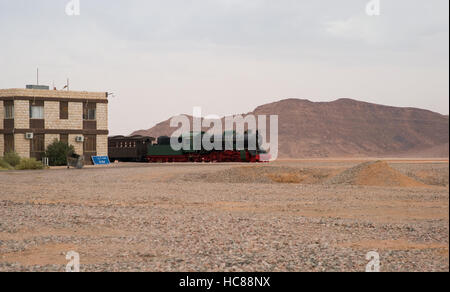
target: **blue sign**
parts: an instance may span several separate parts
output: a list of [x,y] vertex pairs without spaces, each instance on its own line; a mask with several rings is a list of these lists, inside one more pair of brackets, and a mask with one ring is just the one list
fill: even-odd
[[109,160],[108,156],[92,156],[92,160],[95,166],[96,165],[108,165],[110,164],[110,160]]

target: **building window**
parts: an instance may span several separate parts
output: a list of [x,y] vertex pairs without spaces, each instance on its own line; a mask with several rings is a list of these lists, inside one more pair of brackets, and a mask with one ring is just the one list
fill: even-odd
[[96,103],[85,103],[83,106],[83,119],[86,120],[96,120]]
[[69,135],[67,134],[60,134],[60,142],[62,142],[68,145],[69,143]]
[[69,119],[69,113],[68,102],[60,102],[60,119],[65,120]]
[[44,119],[44,106],[42,105],[32,105],[34,104],[30,105],[30,119]]
[[4,119],[14,119],[14,101],[4,101]]
[[14,146],[14,135],[12,134],[5,134],[4,137],[4,153],[10,153],[15,151]]

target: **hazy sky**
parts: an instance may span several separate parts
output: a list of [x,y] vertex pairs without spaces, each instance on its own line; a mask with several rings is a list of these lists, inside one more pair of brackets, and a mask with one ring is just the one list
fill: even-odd
[[329,101],[343,97],[390,105],[418,107],[448,114],[449,102],[449,0],[381,0],[381,16],[367,16],[365,7],[369,0],[188,0],[129,1],[81,0],[81,16],[67,16],[64,9],[69,0],[0,0],[0,88],[23,88],[26,84],[35,83],[36,67],[40,68],[40,83],[64,87],[66,78],[70,77],[72,90],[111,91],[117,95],[110,100],[110,129],[112,134],[128,134],[134,130],[147,128],[176,114],[191,113],[193,106],[201,106],[205,114],[226,114],[247,112],[262,104],[288,98],[303,98],[315,101]]

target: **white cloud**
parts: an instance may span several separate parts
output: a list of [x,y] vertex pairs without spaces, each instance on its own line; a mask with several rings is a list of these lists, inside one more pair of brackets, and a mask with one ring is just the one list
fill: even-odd
[[368,17],[366,14],[361,16],[353,16],[345,20],[327,22],[325,25],[326,32],[330,34],[331,36],[348,40],[362,41],[368,44],[379,45],[385,41],[386,31],[382,22],[380,22],[378,18],[374,17]]
[[323,1],[303,0],[137,0],[120,1],[100,0],[92,1],[82,0],[81,16],[68,18],[65,13],[65,1],[47,0],[36,1],[22,0],[9,1],[0,0],[0,34],[2,38],[0,49],[0,88],[19,87],[35,80],[35,67],[40,66],[41,80],[54,81],[59,87],[70,76],[72,88],[87,90],[111,90],[118,94],[110,103],[111,132],[125,134],[139,128],[144,128],[178,113],[190,112],[193,105],[201,105],[207,113],[222,115],[248,111],[263,103],[289,97],[309,98],[313,100],[329,100],[340,97],[356,98],[385,104],[421,107],[448,113],[448,0],[384,0],[380,17],[370,17],[365,14],[366,0]]

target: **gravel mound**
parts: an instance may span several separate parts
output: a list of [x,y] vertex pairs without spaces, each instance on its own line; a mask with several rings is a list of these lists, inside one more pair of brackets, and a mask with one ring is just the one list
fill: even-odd
[[210,173],[187,174],[181,180],[188,181],[199,181],[213,183],[262,183],[271,184],[275,183],[298,184],[316,184],[321,183],[333,176],[333,170],[327,169],[304,169],[280,166],[241,166]]
[[370,186],[393,187],[426,187],[426,185],[413,179],[390,167],[386,162],[380,161],[373,161],[360,164],[341,173],[327,181],[327,184],[344,184],[355,185]]
[[416,165],[418,164],[411,164],[405,163],[403,164],[396,164],[392,166],[394,168],[407,176],[427,185],[445,187],[449,187],[449,171],[448,164],[438,163],[431,163]]

